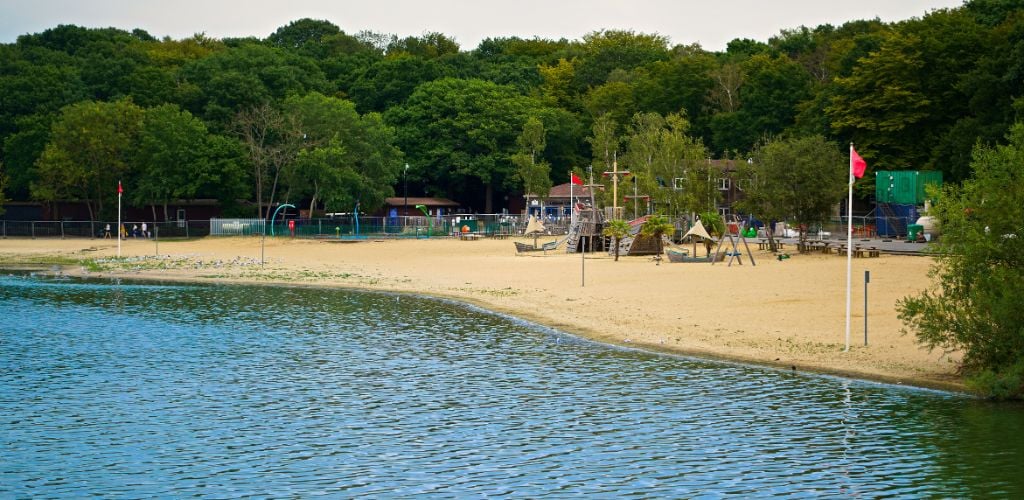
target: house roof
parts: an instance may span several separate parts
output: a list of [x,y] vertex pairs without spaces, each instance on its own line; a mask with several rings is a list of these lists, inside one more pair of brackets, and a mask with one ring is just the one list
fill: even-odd
[[572,185],[569,183],[565,183],[558,185],[552,187],[547,198],[549,199],[556,198],[563,198],[568,199],[570,196],[570,186],[572,186],[572,191],[571,193],[573,197],[590,197],[590,188],[585,186],[577,185]]
[[407,205],[411,207],[418,205],[424,205],[428,207],[460,207],[459,203],[453,201],[445,198],[423,197],[409,197],[406,203],[406,198],[402,197],[389,197],[385,199],[385,206],[399,207]]

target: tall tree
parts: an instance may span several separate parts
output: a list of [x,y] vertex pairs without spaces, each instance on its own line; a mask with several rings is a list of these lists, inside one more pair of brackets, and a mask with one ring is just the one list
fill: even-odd
[[638,192],[651,197],[652,207],[665,207],[670,214],[677,215],[686,212],[697,212],[714,209],[713,202],[717,201],[718,191],[704,179],[708,175],[707,152],[700,139],[688,136],[689,122],[680,114],[670,114],[664,117],[656,113],[637,113],[625,136],[626,152],[623,156],[623,162],[633,173]]
[[[613,171],[619,155],[621,144],[621,139],[619,133],[619,126],[615,121],[611,114],[606,113],[597,117],[594,121],[592,128],[592,135],[586,139],[591,144],[592,160],[592,165],[602,170],[598,174]],[[611,195],[612,190],[607,189],[602,192],[602,199]]]
[[801,225],[800,237],[804,240],[806,228],[813,224],[824,222],[831,215],[831,211],[842,198],[846,190],[849,173],[849,164],[841,153],[839,147],[819,135],[796,138],[772,139],[759,145],[754,151],[750,163],[745,163],[740,175],[745,197],[739,206],[743,210],[765,221],[791,219]]
[[510,158],[515,149],[515,141],[528,117],[540,115],[542,106],[537,100],[517,93],[513,88],[479,80],[466,80],[447,78],[421,85],[404,105],[390,110],[385,118],[398,128],[398,145],[410,156],[410,176],[416,176],[428,183],[428,189],[447,195],[457,190],[471,195],[483,193],[484,210],[489,213],[493,210],[495,190],[507,192],[516,185],[515,171]]
[[[529,117],[523,127],[522,132],[517,139],[517,145],[519,149],[511,158],[517,169],[517,173],[523,184],[524,192],[527,196],[533,195],[543,200],[547,197],[553,184],[550,175],[550,165],[542,158],[546,144],[545,130],[542,122],[536,117]],[[526,202],[529,206],[529,198]]]
[[384,199],[393,193],[392,185],[397,181],[398,167],[402,158],[401,152],[394,146],[394,130],[384,124],[379,114],[371,113],[360,117],[352,102],[311,92],[303,97],[293,96],[285,102],[285,111],[294,117],[304,136],[303,147],[292,168],[287,169],[288,198],[299,197],[310,200],[310,212],[315,211],[321,201],[328,210],[342,211],[358,202],[363,210],[372,211],[383,205]]
[[134,149],[133,162],[137,167],[137,173],[128,197],[136,206],[152,205],[153,220],[158,220],[156,205],[162,205],[164,220],[170,220],[167,203],[177,199],[194,200],[201,192],[216,193],[226,188],[227,193],[239,194],[237,189],[229,189],[238,185],[242,176],[239,164],[240,152],[236,145],[233,155],[218,142],[224,139],[211,136],[203,122],[173,105],[168,104],[146,110],[141,130]]
[[237,114],[233,122],[234,131],[241,138],[252,169],[252,179],[254,183],[254,196],[257,202],[257,212],[259,217],[266,217],[270,215],[269,209],[275,201],[279,182],[284,169],[290,165],[301,148],[302,133],[293,116],[284,114],[270,104],[266,103],[244,109]]
[[112,199],[115,195],[115,187],[120,179],[127,177],[134,168],[129,162],[131,149],[141,127],[144,111],[127,99],[110,103],[86,101],[64,108],[58,120],[54,123],[50,139],[36,165],[39,172],[39,179],[32,187],[32,196],[47,203],[62,200],[80,200],[86,204],[92,221],[103,215],[104,201]]

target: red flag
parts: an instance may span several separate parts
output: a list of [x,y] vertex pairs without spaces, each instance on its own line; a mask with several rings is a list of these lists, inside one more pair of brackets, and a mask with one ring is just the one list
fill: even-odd
[[582,179],[573,172],[571,172],[571,183],[577,185],[583,185],[583,183]]
[[118,183],[118,193],[119,195],[123,194],[123,190],[122,185],[120,180]]
[[850,158],[851,166],[851,171],[853,175],[857,178],[861,178],[864,174],[867,166],[866,161],[860,157],[860,156],[851,145],[851,160]]

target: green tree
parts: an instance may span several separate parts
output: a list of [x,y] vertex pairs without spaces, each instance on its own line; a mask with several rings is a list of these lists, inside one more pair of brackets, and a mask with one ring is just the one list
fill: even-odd
[[[621,141],[619,134],[619,126],[611,115],[606,113],[597,117],[594,121],[592,128],[592,135],[586,139],[591,146],[593,164],[604,171],[612,171],[618,157]],[[604,196],[610,195],[610,190],[605,190]]]
[[396,39],[391,42],[387,49],[388,54],[407,54],[422,58],[431,59],[451,54],[457,54],[459,51],[459,45],[455,40],[439,32],[429,32],[420,37],[408,37],[401,39]]
[[322,70],[310,58],[259,43],[244,42],[235,47],[215,52],[204,58],[190,62],[182,67],[180,74],[186,84],[194,85],[197,91],[185,107],[194,114],[207,120],[212,130],[219,132],[230,129],[233,118],[241,111],[257,107],[269,102],[279,102],[289,95],[302,95],[311,91],[323,91],[328,84]]
[[257,203],[257,213],[259,217],[267,217],[271,215],[269,209],[275,201],[281,175],[292,162],[302,147],[302,132],[293,115],[285,114],[270,104],[265,103],[260,105],[249,107],[237,113],[232,125],[234,131],[241,139],[252,170],[252,180],[254,184],[254,197]]
[[441,69],[436,61],[422,58],[403,53],[382,59],[367,67],[353,82],[350,91],[353,99],[361,112],[377,111],[382,112],[390,108],[404,103],[419,85],[435,80],[442,76]]
[[1017,123],[1009,133],[1009,144],[993,147],[976,147],[972,164],[974,176],[963,183],[962,188],[946,184],[932,212],[940,222],[942,236],[934,248],[936,262],[930,274],[935,280],[933,286],[917,295],[906,297],[896,304],[907,331],[915,334],[918,342],[930,349],[940,348],[947,353],[963,352],[961,368],[969,386],[991,397],[1021,399],[1024,395],[1024,310],[1020,306],[1024,297],[1024,172],[1024,125]]
[[627,123],[632,115],[636,112],[636,106],[634,100],[632,87],[625,81],[614,81],[590,89],[583,98],[584,107],[591,117],[598,117],[605,114],[610,115],[615,122],[619,124]]
[[717,201],[718,190],[707,184],[699,174],[707,174],[707,152],[701,141],[688,135],[689,122],[680,114],[669,114],[665,118],[655,113],[637,113],[625,137],[626,152],[623,156],[623,163],[631,170],[638,193],[650,196],[654,207],[668,207],[670,214],[677,215],[682,211],[695,211],[711,208],[706,206],[708,200]]
[[536,99],[521,95],[512,88],[483,81],[446,78],[421,85],[403,106],[390,109],[385,118],[398,129],[398,146],[410,157],[410,178],[417,177],[426,182],[428,190],[452,196],[452,192],[461,191],[464,196],[478,199],[482,193],[485,212],[492,212],[495,191],[514,188],[516,181],[515,169],[510,159],[516,148],[516,139],[528,117],[542,115],[542,106]]
[[652,215],[645,221],[641,227],[641,234],[647,237],[654,238],[656,243],[657,255],[661,255],[663,251],[663,236],[667,233],[671,234],[675,230],[675,226],[669,222],[666,216],[658,214],[659,215]]
[[[517,173],[523,184],[524,192],[527,196],[534,195],[542,199],[546,199],[553,185],[550,175],[550,166],[542,157],[546,144],[545,130],[542,122],[536,117],[529,117],[524,125],[521,133],[517,140],[519,151],[512,155],[512,161],[517,169]],[[529,198],[526,203],[529,205]]]
[[790,219],[800,224],[800,240],[806,239],[806,227],[827,220],[832,210],[845,194],[849,177],[849,163],[839,151],[839,147],[819,135],[795,138],[772,139],[760,144],[752,154],[751,163],[744,164],[739,175],[746,196],[738,205],[740,209],[765,221]]
[[584,41],[582,47],[583,55],[577,62],[575,74],[577,87],[581,89],[597,86],[606,82],[610,74],[616,69],[628,71],[644,65],[669,58],[668,39],[662,35],[638,33],[621,30],[605,30],[589,33],[583,37]]
[[[174,105],[166,104],[146,110],[134,153],[133,162],[137,167],[137,174],[129,192],[129,198],[136,206],[152,205],[153,219],[157,221],[156,205],[162,205],[164,220],[169,220],[168,203],[177,199],[194,199],[203,191],[217,192],[221,188],[211,189],[214,184],[226,188],[237,185],[241,176],[239,164],[240,156],[237,146],[233,155],[224,158],[225,148],[217,142],[222,139],[211,136],[203,122]],[[238,194],[237,189],[227,191]]]
[[0,215],[4,215],[5,211],[3,206],[7,201],[6,193],[7,191],[8,178],[5,172],[4,166],[2,162],[0,162]]
[[293,196],[309,199],[311,214],[323,202],[325,208],[340,212],[358,202],[363,210],[373,211],[382,206],[385,198],[393,194],[392,185],[396,182],[402,154],[394,145],[394,130],[384,124],[379,114],[371,113],[360,116],[352,102],[311,92],[303,97],[294,96],[285,101],[285,112],[293,116],[304,137],[302,148],[293,166],[287,169],[288,200]]
[[286,26],[278,28],[274,33],[267,37],[267,42],[272,46],[286,50],[295,51],[317,59],[323,59],[330,49],[325,44],[334,36],[342,33],[338,26],[326,20],[316,20],[308,18],[304,18],[293,21]]
[[63,200],[80,200],[86,204],[91,220],[96,220],[104,211],[104,202],[114,198],[118,181],[129,176],[134,168],[129,162],[130,152],[142,124],[143,110],[127,99],[110,103],[86,101],[66,107],[53,126],[50,139],[36,165],[39,172],[38,181],[32,185],[33,198],[48,202]]
[[612,219],[614,220],[607,221],[602,230],[602,235],[612,238],[612,242],[614,250],[614,259],[617,263],[619,259],[619,242],[624,238],[629,236],[631,232],[631,227],[629,223],[621,219]]

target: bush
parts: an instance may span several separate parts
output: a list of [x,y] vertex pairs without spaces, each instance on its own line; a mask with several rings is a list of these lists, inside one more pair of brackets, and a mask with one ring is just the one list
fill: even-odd
[[992,398],[1017,399],[1024,397],[1024,306],[1024,221],[1024,137],[1024,125],[1018,124],[1011,129],[1008,145],[993,147],[975,147],[972,167],[975,173],[962,187],[948,186],[941,192],[933,213],[941,223],[942,239],[935,245],[936,263],[929,274],[936,280],[931,288],[916,296],[906,297],[897,304],[906,332],[913,332],[921,344],[931,349],[940,348],[948,352],[959,351],[963,353],[962,372],[969,387]]

